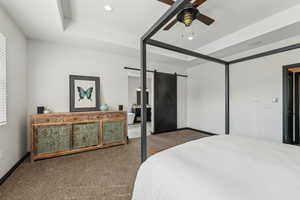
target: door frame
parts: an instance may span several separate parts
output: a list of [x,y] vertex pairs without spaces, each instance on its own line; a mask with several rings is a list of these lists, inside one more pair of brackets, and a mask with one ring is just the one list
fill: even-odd
[[294,84],[295,84],[294,88],[295,88],[294,98],[295,102],[294,100],[295,119],[295,127],[294,142],[295,144],[299,144],[300,142],[300,120],[299,122],[300,116],[299,104],[300,102],[299,98],[300,88],[300,84],[299,86],[300,80],[300,72],[295,72],[294,75]]
[[288,75],[289,69],[294,68],[300,68],[300,63],[296,63],[298,64],[287,65],[283,66],[283,91],[282,96],[283,102],[283,123],[282,121],[283,128],[282,132],[283,138],[282,136],[283,142],[283,143],[290,144],[294,144],[294,141],[293,134],[289,134],[288,130],[289,128],[289,110],[288,112],[289,105],[288,90],[289,92],[288,83]]

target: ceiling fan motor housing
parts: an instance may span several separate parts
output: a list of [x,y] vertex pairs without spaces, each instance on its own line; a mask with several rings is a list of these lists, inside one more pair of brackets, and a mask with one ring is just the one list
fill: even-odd
[[187,27],[191,25],[194,19],[196,19],[198,12],[199,12],[198,9],[197,9],[193,7],[189,8],[186,8],[181,11],[177,16],[177,20],[185,24],[186,27],[187,25]]

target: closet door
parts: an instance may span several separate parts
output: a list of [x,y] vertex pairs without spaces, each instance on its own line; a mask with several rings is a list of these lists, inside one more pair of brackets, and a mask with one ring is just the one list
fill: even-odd
[[177,129],[177,75],[173,74],[154,72],[154,134]]

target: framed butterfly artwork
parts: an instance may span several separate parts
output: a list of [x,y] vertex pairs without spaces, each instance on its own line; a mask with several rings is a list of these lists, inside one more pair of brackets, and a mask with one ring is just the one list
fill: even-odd
[[70,92],[70,112],[75,112],[94,111],[98,111],[100,106],[100,77],[82,76],[74,75],[70,75],[69,78],[70,84],[69,82]]

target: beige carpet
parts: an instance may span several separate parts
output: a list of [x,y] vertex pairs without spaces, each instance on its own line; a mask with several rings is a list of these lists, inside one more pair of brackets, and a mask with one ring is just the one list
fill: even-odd
[[[0,186],[0,199],[3,200],[130,200],[136,173],[140,163],[140,152],[139,139],[134,139],[127,145],[120,146],[61,157],[39,161],[32,163],[28,161],[24,162],[6,182]],[[184,130],[157,135],[149,136],[148,150],[150,155],[167,148],[193,140],[208,136],[208,135],[188,130]]]

